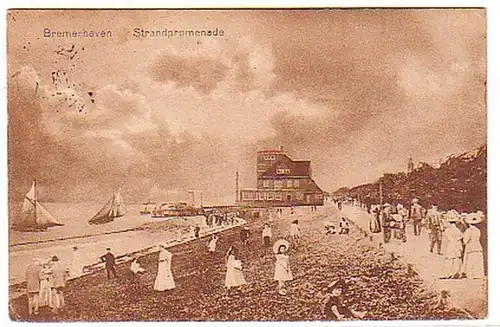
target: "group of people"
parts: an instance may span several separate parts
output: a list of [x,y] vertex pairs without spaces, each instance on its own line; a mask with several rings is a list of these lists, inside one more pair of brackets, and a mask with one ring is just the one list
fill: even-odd
[[[278,282],[277,289],[278,294],[283,295],[287,294],[285,282],[293,280],[293,276],[291,272],[288,251],[292,245],[287,240],[279,239],[274,243],[273,248],[276,258],[274,276],[274,280]],[[234,246],[230,246],[226,254],[226,269],[225,286],[230,294],[234,288],[237,292],[241,292],[241,287],[247,283],[244,276],[242,262],[240,258],[238,249]],[[262,234],[263,244],[266,249],[271,245],[272,230],[269,224],[265,222]],[[298,220],[296,220],[292,223],[290,235],[293,244],[298,245],[299,233],[298,224]]]
[[370,209],[370,230],[376,233],[382,231],[386,243],[390,241],[392,235],[404,242],[407,242],[406,229],[407,223],[411,223],[413,227],[413,233],[417,238],[421,235],[423,227],[428,231],[429,239],[429,252],[445,256],[445,264],[442,278],[484,278],[483,250],[480,241],[481,233],[477,225],[483,221],[485,217],[484,213],[480,211],[473,213],[465,213],[459,214],[456,210],[440,211],[435,203],[427,210],[421,205],[416,197],[408,210],[401,204],[392,206],[388,203],[384,204],[381,209],[379,205],[372,205]]
[[[338,234],[349,234],[350,229],[349,224],[349,223],[345,217],[342,217],[340,222],[339,223],[339,230]],[[329,220],[327,220],[324,225],[325,231],[328,236],[328,234],[332,235],[337,234],[335,223]]]
[[208,227],[219,226],[224,226],[233,225],[237,216],[237,214],[233,212],[229,212],[225,213],[220,211],[221,210],[213,209],[207,209],[205,213],[204,212],[205,219],[205,223]]
[[69,276],[70,272],[61,265],[57,256],[53,256],[48,260],[44,262],[37,258],[34,258],[32,262],[28,265],[25,276],[27,285],[28,309],[28,315],[38,315],[40,307],[48,307],[55,313],[64,307],[64,289],[66,281]]

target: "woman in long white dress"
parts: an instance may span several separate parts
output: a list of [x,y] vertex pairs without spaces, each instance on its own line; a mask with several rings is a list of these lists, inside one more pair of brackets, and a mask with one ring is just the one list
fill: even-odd
[[172,253],[169,252],[164,244],[161,244],[160,247],[159,257],[158,272],[155,280],[154,289],[156,291],[163,291],[173,289],[175,288],[175,284],[172,273],[171,269],[172,257]]
[[80,255],[79,250],[77,246],[73,246],[73,253],[71,269],[71,273],[72,277],[76,277],[82,274],[83,270],[83,266],[81,263]]
[[276,255],[276,262],[275,267],[274,280],[278,281],[278,293],[281,295],[286,295],[285,281],[291,281],[293,278],[290,268],[289,261],[289,256],[285,253],[289,248],[289,243],[285,240],[278,240],[273,247],[274,252]]
[[48,306],[52,308],[53,307],[52,288],[52,260],[50,259],[43,263],[40,275],[40,282],[39,303],[39,307]]
[[463,237],[462,232],[457,228],[456,223],[460,217],[449,211],[446,215],[449,226],[444,230],[443,236],[445,243],[444,252],[443,252],[445,260],[442,273],[441,275],[441,279],[447,279],[451,278],[458,279],[461,267],[461,259],[462,245],[461,241]]
[[484,278],[484,270],[483,251],[482,247],[480,243],[480,230],[475,226],[482,221],[482,217],[478,214],[471,214],[464,220],[469,224],[469,228],[465,231],[463,235],[463,239],[465,246],[465,251],[462,272],[465,273],[466,277],[472,279]]
[[242,264],[238,256],[237,250],[231,246],[228,251],[226,255],[226,269],[225,286],[229,292],[232,288],[236,288],[240,291],[241,286],[247,284],[243,274],[242,269]]

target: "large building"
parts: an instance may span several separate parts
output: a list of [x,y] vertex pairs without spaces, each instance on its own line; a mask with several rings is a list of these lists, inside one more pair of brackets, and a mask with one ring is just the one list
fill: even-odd
[[279,150],[265,150],[257,152],[257,183],[256,188],[250,189],[241,189],[239,201],[242,205],[258,206],[324,205],[324,192],[320,189],[312,178],[311,161],[295,161],[289,158],[285,153],[282,146]]

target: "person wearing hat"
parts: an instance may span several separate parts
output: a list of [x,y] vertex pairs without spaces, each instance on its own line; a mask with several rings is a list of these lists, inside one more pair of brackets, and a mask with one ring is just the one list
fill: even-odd
[[293,279],[290,268],[289,261],[289,257],[286,253],[290,246],[286,240],[278,240],[273,247],[273,251],[276,255],[275,271],[274,276],[274,280],[278,281],[278,294],[282,295],[286,295],[285,282]]
[[429,209],[426,216],[426,220],[427,220],[430,239],[430,246],[429,250],[431,254],[433,252],[435,244],[437,247],[437,252],[440,256],[442,254],[441,250],[442,242],[442,235],[444,228],[443,223],[441,219],[441,215],[438,211],[436,205],[432,205],[431,209]]
[[367,312],[359,312],[352,309],[345,305],[344,304],[344,300],[345,294],[347,290],[347,285],[345,281],[341,278],[329,284],[326,290],[327,295],[324,301],[323,306],[323,313],[327,319],[332,320],[343,320],[346,318],[358,318],[363,319]]
[[158,260],[159,261],[158,266],[158,270],[154,285],[154,290],[162,292],[168,290],[175,288],[175,284],[172,273],[171,269],[172,257],[172,253],[168,251],[166,245],[163,243],[159,245],[160,250]]
[[53,280],[52,273],[53,275],[52,268],[53,263],[52,258],[50,258],[42,263],[42,268],[40,274],[40,280],[39,303],[39,307],[43,307],[48,306],[52,308],[53,307],[52,286],[52,278]]
[[293,221],[290,227],[290,235],[292,246],[292,247],[296,248],[294,247],[298,246],[300,237],[300,231],[298,223],[298,221],[297,219]]
[[448,211],[445,216],[450,226],[444,230],[443,236],[445,243],[444,242],[445,247],[443,252],[445,260],[442,273],[440,279],[448,279],[452,278],[456,279],[460,276],[462,248],[462,241],[463,235],[461,231],[457,228],[456,223],[458,220],[458,216],[453,214],[451,211]]
[[412,222],[414,229],[414,235],[418,237],[421,233],[422,223],[422,221],[425,215],[425,210],[418,202],[418,200],[419,199],[415,198],[412,200],[412,204],[410,209],[409,218]]
[[467,278],[471,279],[484,278],[484,270],[483,251],[482,247],[480,243],[480,238],[481,234],[479,229],[475,226],[479,224],[484,218],[477,214],[469,214],[465,221],[469,224],[469,228],[464,232],[463,236],[463,240],[465,244],[465,251],[462,271]]
[[390,214],[391,207],[389,203],[385,203],[382,210],[381,215],[381,219],[383,234],[383,238],[385,243],[389,243],[391,236],[391,226],[390,226],[392,221],[391,212]]
[[110,247],[106,248],[106,254],[102,255],[100,258],[101,261],[105,263],[105,267],[107,276],[107,280],[111,278],[111,273],[116,278],[117,278],[116,269],[115,270],[116,262],[115,257],[112,253]]
[[83,273],[83,265],[81,264],[80,253],[79,249],[77,246],[73,246],[71,270],[71,275],[72,277],[76,277]]
[[250,229],[248,227],[244,227],[240,232],[240,239],[243,244],[247,245],[249,243],[250,233]]
[[371,205],[370,210],[370,221],[369,226],[370,232],[375,233],[379,233],[383,230],[381,229],[380,216],[380,209],[378,205]]
[[64,268],[59,261],[59,259],[55,254],[52,258],[52,293],[53,301],[52,310],[55,314],[65,306],[64,293],[64,289],[66,285],[66,281],[69,271]]
[[226,267],[225,286],[229,295],[230,291],[234,288],[241,292],[241,286],[245,285],[246,281],[243,274],[242,267],[242,263],[239,258],[239,254],[236,248],[230,246],[226,254]]
[[27,292],[28,306],[28,315],[30,316],[34,314],[37,315],[39,308],[39,297],[41,277],[41,270],[42,268],[40,260],[38,258],[34,258],[32,262],[27,267],[25,275]]

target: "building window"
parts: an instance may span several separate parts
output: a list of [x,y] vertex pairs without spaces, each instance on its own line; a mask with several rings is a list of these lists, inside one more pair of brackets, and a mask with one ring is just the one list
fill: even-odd
[[264,155],[264,160],[268,161],[272,161],[276,160],[276,157],[273,155]]
[[265,200],[265,193],[263,192],[258,192],[259,196],[259,200]]
[[259,192],[255,192],[254,195],[254,200],[259,200]]
[[274,198],[276,200],[282,200],[281,193],[282,192],[276,192]]
[[245,200],[252,200],[252,193],[250,192],[242,192],[242,199]]
[[316,199],[318,200],[322,200],[323,198],[323,194],[316,194]]
[[274,188],[278,189],[282,188],[282,181],[280,180],[275,180],[274,183]]
[[267,200],[273,200],[273,193],[272,192],[268,192],[267,195]]
[[304,197],[304,194],[300,192],[297,192],[296,194],[296,198],[297,200],[302,201]]
[[287,188],[293,188],[293,180],[288,180],[286,181],[287,185]]
[[263,188],[270,188],[271,186],[271,181],[269,180],[263,180]]
[[292,173],[291,172],[291,170],[287,168],[280,168],[276,169],[276,174],[283,175]]
[[298,180],[294,180],[294,186],[295,188],[299,188],[300,186],[300,180],[296,179]]

